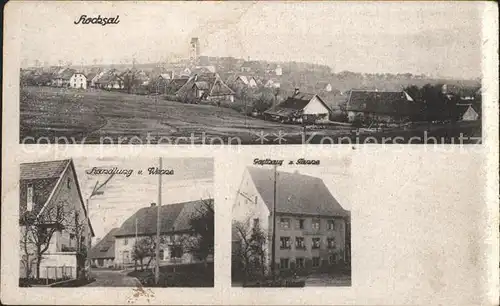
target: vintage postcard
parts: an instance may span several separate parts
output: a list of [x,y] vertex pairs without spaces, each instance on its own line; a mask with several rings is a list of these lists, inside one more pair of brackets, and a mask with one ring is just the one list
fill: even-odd
[[5,8],[3,89],[1,302],[5,304],[90,305],[497,305],[500,291],[499,190],[498,14],[496,2],[438,1],[142,1],[10,1]]
[[483,3],[415,3],[399,4],[323,2],[309,3],[263,3],[241,2],[193,4],[156,2],[124,6],[92,4],[92,10],[82,10],[80,5],[28,3],[21,5],[18,15],[23,21],[18,30],[19,69],[19,143],[154,144],[276,144],[389,143],[481,143],[483,106],[482,59],[482,19]]

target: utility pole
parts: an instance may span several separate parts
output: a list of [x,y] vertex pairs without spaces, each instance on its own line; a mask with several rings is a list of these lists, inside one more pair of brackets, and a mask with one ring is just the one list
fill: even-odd
[[155,254],[155,283],[158,284],[159,282],[159,270],[160,238],[160,230],[161,222],[160,213],[162,197],[161,193],[162,189],[162,177],[161,173],[162,167],[162,159],[160,156],[159,161],[159,167],[160,173],[158,177],[158,194],[157,215],[157,233],[156,237]]
[[274,281],[276,275],[275,270],[276,261],[275,263],[276,246],[276,201],[277,187],[276,189],[277,183],[277,165],[274,165],[274,190],[273,201],[272,222],[272,249],[271,268],[273,279]]
[[[136,248],[138,240],[138,222],[137,217],[136,215],[135,222],[135,236],[134,249],[134,253],[136,250]],[[134,270],[137,271],[137,260],[134,255],[135,260],[134,261]]]

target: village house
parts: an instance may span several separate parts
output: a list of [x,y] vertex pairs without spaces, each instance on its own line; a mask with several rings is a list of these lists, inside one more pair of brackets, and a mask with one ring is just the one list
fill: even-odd
[[83,73],[77,72],[71,76],[69,83],[69,87],[71,88],[78,89],[87,89],[87,78]]
[[[203,201],[213,201],[211,200],[199,200],[174,204],[162,205],[160,209],[160,221],[161,219],[160,232],[161,239],[160,248],[160,265],[187,263],[194,263],[199,261],[190,252],[188,247],[193,238],[189,222],[191,217],[203,206]],[[154,203],[149,206],[141,208],[123,223],[121,227],[114,233],[115,239],[115,257],[114,261],[115,265],[123,267],[135,265],[133,253],[136,241],[146,240],[149,245],[153,247],[157,231],[157,221],[158,206]],[[151,258],[147,257],[143,259],[143,263],[147,263]],[[207,260],[213,261],[213,256]]]
[[225,84],[217,73],[213,74],[194,75],[177,91],[176,95],[186,100],[194,100],[210,102],[221,102],[225,101],[230,102],[234,102],[234,92]]
[[298,88],[296,88],[293,95],[279,104],[264,112],[265,117],[272,120],[276,120],[284,122],[294,122],[301,123],[305,122],[312,123],[320,123],[329,121],[330,109],[318,95],[314,94],[300,92]]
[[458,111],[459,115],[459,120],[464,121],[475,121],[480,119],[480,108],[475,106],[474,104],[457,104]]
[[265,82],[264,87],[267,88],[280,88],[281,84],[280,86],[280,81],[276,79],[270,79],[266,81]]
[[262,73],[266,71],[266,70],[261,62],[257,61],[249,61],[251,60],[243,62],[243,63],[240,68],[241,72],[250,73]]
[[181,88],[188,82],[189,78],[188,77],[185,77],[181,78],[174,78],[169,81],[166,83],[165,92],[167,94],[175,95],[179,90]]
[[408,120],[418,111],[418,104],[404,91],[385,91],[363,90],[351,90],[348,96],[346,105],[348,121],[352,122],[358,119],[361,120],[367,120],[381,122],[400,122]]
[[114,263],[115,255],[115,235],[120,228],[113,228],[92,248],[89,254],[91,261],[92,266],[100,268],[111,268],[115,266],[115,261]]
[[112,69],[107,71],[102,75],[95,81],[95,87],[97,88],[109,90],[113,90],[123,89],[124,87],[124,80],[117,74],[119,74],[117,70],[116,69]]
[[[250,229],[256,228],[262,230],[267,237],[265,246],[266,264],[270,267],[272,252],[273,218],[275,218],[275,259],[276,269],[285,270],[293,268],[311,270],[323,268],[343,262],[350,262],[350,215],[331,194],[322,179],[297,173],[276,172],[276,197],[274,191],[274,182],[275,174],[273,169],[268,169],[248,167],[245,171],[237,193],[233,209],[233,221],[243,224]],[[233,249],[238,247],[238,235],[241,244],[241,232],[233,233]],[[273,206],[275,206],[276,213],[273,217]]]
[[277,65],[276,69],[275,67],[275,74],[276,76],[280,76],[283,74],[282,67],[280,65]]
[[86,74],[87,78],[87,88],[95,88],[95,83],[104,73],[104,71],[100,71],[99,69],[93,69]]
[[227,83],[234,89],[253,88],[257,88],[258,86],[257,80],[254,77],[250,76],[248,77],[244,75],[235,75],[237,76],[232,76],[228,79]]
[[75,69],[67,68],[61,68],[55,75],[52,84],[52,86],[59,87],[69,87],[71,79],[76,72],[76,70]]
[[[70,277],[75,278],[84,265],[85,259],[85,251],[88,241],[94,234],[84,203],[73,161],[68,160],[20,164],[20,189],[19,220],[21,243],[19,252],[20,258],[20,277],[37,277],[36,259],[40,257],[39,278],[59,278],[64,275]],[[46,250],[42,253],[37,253],[36,249]]]

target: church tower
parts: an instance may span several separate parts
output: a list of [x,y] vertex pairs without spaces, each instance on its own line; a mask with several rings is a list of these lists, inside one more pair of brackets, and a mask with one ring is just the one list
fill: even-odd
[[190,60],[191,64],[195,65],[198,63],[199,53],[200,55],[199,44],[199,40],[197,37],[193,37],[191,40],[190,45]]

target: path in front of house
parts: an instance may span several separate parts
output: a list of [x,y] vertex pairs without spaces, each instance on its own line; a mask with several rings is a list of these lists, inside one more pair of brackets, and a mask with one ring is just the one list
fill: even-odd
[[91,273],[96,280],[89,284],[85,286],[90,287],[136,287],[140,286],[140,282],[137,278],[126,275],[127,272],[125,272],[114,270],[103,270],[93,269]]
[[351,286],[351,277],[349,276],[340,276],[325,274],[315,274],[308,276],[305,281],[305,286],[308,287],[313,287],[334,286]]

